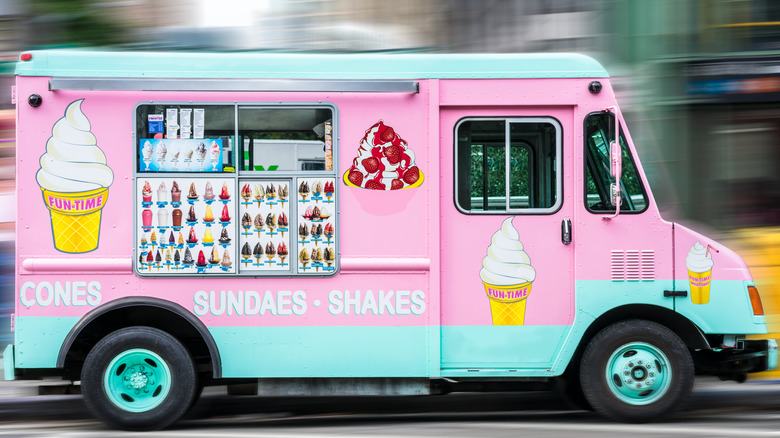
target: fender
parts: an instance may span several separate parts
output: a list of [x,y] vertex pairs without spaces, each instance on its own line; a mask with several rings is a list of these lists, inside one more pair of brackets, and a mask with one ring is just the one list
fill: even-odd
[[157,298],[136,296],[121,298],[110,302],[87,313],[71,330],[66,337],[60,349],[57,361],[57,368],[64,368],[67,355],[76,340],[85,328],[98,318],[110,312],[133,307],[156,307],[173,313],[181,317],[191,324],[194,329],[198,332],[204,341],[209,351],[213,372],[213,377],[217,379],[221,378],[222,370],[221,359],[217,345],[207,328],[199,319],[180,305],[172,302]]

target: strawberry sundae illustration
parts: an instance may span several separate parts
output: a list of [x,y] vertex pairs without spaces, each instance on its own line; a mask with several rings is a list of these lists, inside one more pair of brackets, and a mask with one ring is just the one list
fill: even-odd
[[404,140],[396,133],[392,127],[385,125],[381,120],[366,131],[358,149],[358,156],[353,160],[353,164],[344,175],[344,182],[350,186],[376,190],[397,190],[420,186],[423,181],[423,174],[415,163],[415,155]]

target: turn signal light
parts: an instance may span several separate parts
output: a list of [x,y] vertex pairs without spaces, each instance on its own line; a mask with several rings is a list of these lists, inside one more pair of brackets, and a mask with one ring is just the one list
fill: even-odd
[[748,286],[748,290],[751,303],[753,310],[754,315],[764,315],[764,312],[760,296],[758,290],[755,286]]

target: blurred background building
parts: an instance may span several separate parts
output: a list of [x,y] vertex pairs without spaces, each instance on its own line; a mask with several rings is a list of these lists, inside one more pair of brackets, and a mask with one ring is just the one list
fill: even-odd
[[[775,243],[780,243],[780,148],[775,143],[780,142],[780,0],[481,0],[191,0],[0,0],[0,81],[0,109],[12,109],[9,90],[12,79],[12,63],[20,51],[39,47],[112,46],[127,50],[509,52],[579,51],[595,57],[611,72],[630,129],[659,204],[668,220],[704,223],[743,252],[771,306],[778,312],[780,260]],[[1,196],[9,196],[13,189],[13,115],[6,110],[0,118],[0,144]],[[0,214],[0,231],[12,229],[12,207],[10,216]]]

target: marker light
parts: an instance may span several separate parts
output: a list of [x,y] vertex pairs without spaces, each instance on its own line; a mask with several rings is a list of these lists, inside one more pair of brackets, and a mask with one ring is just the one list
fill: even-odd
[[764,315],[764,312],[760,296],[758,290],[755,286],[748,286],[748,290],[751,303],[753,310],[754,315]]
[[32,54],[30,53],[22,53],[20,56],[21,61],[30,61],[32,58]]

